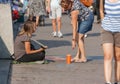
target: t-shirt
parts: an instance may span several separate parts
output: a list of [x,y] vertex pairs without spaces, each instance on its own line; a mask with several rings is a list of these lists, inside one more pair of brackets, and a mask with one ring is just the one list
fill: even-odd
[[26,34],[22,34],[24,35],[16,36],[16,38],[14,44],[14,52],[15,60],[19,59],[20,58],[26,53],[25,50],[25,46],[24,42],[29,41],[30,41],[30,37]]
[[84,3],[82,3],[78,0],[74,0],[73,3],[73,5],[71,11],[78,10],[80,11],[78,16],[78,20],[81,21],[87,20],[88,17],[91,11],[89,11],[91,10],[82,4]]
[[105,0],[105,6],[104,4],[105,12],[105,16],[103,20],[102,21],[102,25],[103,29],[108,31],[115,32],[120,32],[120,0],[119,0],[116,2],[114,2],[112,3],[107,0]]

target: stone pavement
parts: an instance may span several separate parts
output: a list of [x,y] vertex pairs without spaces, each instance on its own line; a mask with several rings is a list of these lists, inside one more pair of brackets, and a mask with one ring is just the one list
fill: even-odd
[[[10,69],[9,76],[9,80],[8,84],[104,84],[103,64],[103,55],[100,43],[100,28],[101,30],[100,24],[98,24],[94,23],[92,31],[88,32],[88,36],[85,40],[86,54],[89,61],[86,63],[72,63],[68,65],[65,61],[60,61],[56,60],[52,61],[48,64],[13,64]],[[70,18],[67,17],[69,16],[64,15],[62,19],[62,30],[61,30],[64,36],[63,38],[55,38],[51,36],[52,30],[51,19],[50,21],[47,17],[46,20],[46,26],[41,27],[41,26],[37,28],[36,32],[33,35],[33,39],[37,40],[44,44],[48,46],[48,48],[46,51],[46,57],[48,57],[48,58],[53,56],[61,58],[65,58],[67,54],[71,54],[73,58],[74,57],[76,52],[76,49],[72,50],[71,46],[72,32],[72,28],[70,22]],[[40,46],[36,44],[36,48]]]
[[0,84],[8,84],[9,80],[8,82],[10,67],[11,69],[11,60],[7,59],[0,59]]

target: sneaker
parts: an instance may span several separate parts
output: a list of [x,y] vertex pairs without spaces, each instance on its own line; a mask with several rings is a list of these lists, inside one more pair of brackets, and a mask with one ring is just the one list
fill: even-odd
[[86,39],[88,35],[86,34],[84,36]]
[[60,32],[58,32],[58,37],[62,38],[63,36],[64,35]]
[[54,31],[52,34],[53,37],[56,37],[57,35],[56,31],[55,33]]

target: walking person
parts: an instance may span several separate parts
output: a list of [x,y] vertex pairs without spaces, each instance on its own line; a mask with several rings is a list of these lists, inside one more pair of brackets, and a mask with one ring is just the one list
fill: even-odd
[[41,14],[42,16],[46,16],[46,12],[45,1],[43,0],[29,0],[28,6],[29,14],[31,20],[32,20],[34,16],[35,18],[37,27],[38,25],[39,27],[39,22]]
[[14,53],[15,51],[14,56],[15,58],[14,59],[19,62],[26,62],[39,61],[43,61],[44,63],[45,55],[45,48],[43,48],[35,49],[33,45],[31,43],[31,37],[33,32],[34,34],[36,27],[35,22],[30,21],[26,21],[28,22],[25,22],[21,30],[17,36],[16,37],[14,44]]
[[120,80],[120,0],[100,0],[100,14],[102,22],[102,24],[101,25],[103,29],[102,28],[101,36],[102,40],[102,44],[104,55],[104,72],[105,80],[106,84],[113,84],[111,83],[112,81],[111,82],[112,75],[112,69],[113,71],[112,66],[113,60],[112,60],[114,56],[114,71],[115,77],[114,84],[118,84],[118,83]]
[[48,3],[47,10],[49,14],[49,18],[53,20],[52,21],[53,33],[52,32],[53,37],[56,37],[57,36],[61,38],[62,36],[63,38],[63,35],[61,31],[61,21],[62,13],[62,9],[60,5],[61,0],[47,0],[47,5]]
[[78,44],[78,48],[76,56],[70,61],[79,62],[87,62],[87,59],[85,53],[84,38],[85,33],[86,33],[92,29],[92,26],[94,18],[93,12],[91,12],[91,10],[87,7],[82,4],[79,0],[72,0],[74,1],[68,0],[62,0],[61,2],[61,6],[62,6],[64,10],[69,10],[71,14],[72,23],[73,29],[72,44],[72,48],[74,49],[76,45],[76,43]]
[[96,9],[97,21],[98,25],[101,21],[100,18],[100,13],[99,8],[100,10],[99,6],[100,8],[100,0],[96,0]]

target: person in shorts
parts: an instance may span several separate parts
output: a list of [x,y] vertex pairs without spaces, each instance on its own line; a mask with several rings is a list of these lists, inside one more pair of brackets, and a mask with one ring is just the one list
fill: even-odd
[[105,84],[112,84],[112,80],[111,82],[112,76],[112,67],[113,69],[112,65],[113,58],[114,56],[114,72],[115,76],[114,74],[115,77],[114,84],[118,84],[118,83],[120,80],[120,0],[100,0],[100,11],[102,31],[101,34],[102,44],[104,56],[104,72],[105,80]]
[[78,44],[78,48],[76,56],[70,61],[74,62],[87,62],[87,59],[85,53],[84,38],[85,33],[87,33],[87,32],[92,30],[92,28],[94,17],[93,13],[89,8],[85,6],[78,0],[72,0],[74,1],[68,0],[62,0],[61,2],[61,6],[62,6],[64,10],[66,10],[70,11],[72,22],[73,29],[72,44],[72,48],[74,49],[76,45],[77,42]]
[[[57,37],[63,37],[63,34],[61,32],[61,21],[62,13],[62,9],[60,5],[60,0],[47,0],[47,10],[49,14],[49,18],[52,19],[52,23],[53,31],[52,33],[53,37],[59,36]],[[57,28],[58,26],[58,30]]]

